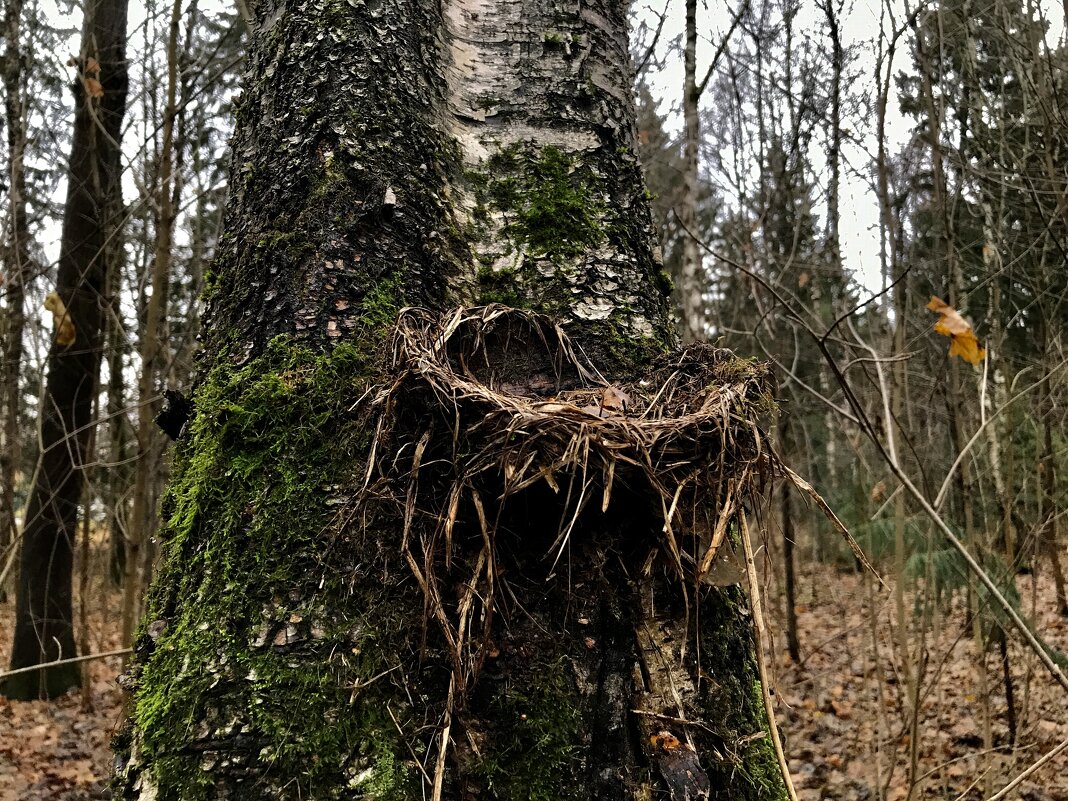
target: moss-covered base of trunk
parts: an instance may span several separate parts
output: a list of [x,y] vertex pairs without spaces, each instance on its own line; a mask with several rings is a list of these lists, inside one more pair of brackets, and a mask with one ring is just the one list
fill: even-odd
[[786,792],[772,742],[767,733],[768,725],[754,652],[750,615],[745,597],[740,588],[706,590],[700,599],[699,624],[696,628],[694,659],[700,658],[699,708],[706,714],[714,733],[707,737],[700,735],[707,754],[716,756],[706,765],[713,788],[711,798],[757,800],[786,798]]
[[408,672],[412,650],[404,629],[421,616],[421,601],[406,583],[395,557],[359,527],[337,525],[346,512],[345,493],[362,478],[370,432],[365,409],[357,403],[368,387],[370,364],[365,351],[348,344],[322,356],[278,338],[260,358],[237,370],[221,360],[195,393],[196,416],[176,464],[176,473],[164,503],[163,565],[152,594],[139,643],[132,716],[135,737],[126,744],[134,769],[119,776],[127,794],[140,781],[156,786],[160,800],[222,797],[219,787],[246,787],[248,797],[332,798],[356,791],[366,799],[408,798],[415,783],[386,702],[393,697],[393,715],[407,716],[390,681],[390,671]]

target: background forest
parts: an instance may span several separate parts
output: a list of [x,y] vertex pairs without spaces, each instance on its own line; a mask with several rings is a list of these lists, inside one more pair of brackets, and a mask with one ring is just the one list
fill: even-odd
[[[831,521],[786,483],[769,489],[762,559],[779,715],[799,797],[817,799],[993,798],[1068,799],[1068,683],[1062,674],[1068,642],[1064,522],[1068,499],[1068,45],[1063,10],[1040,0],[886,0],[877,8],[830,0],[741,0],[729,3],[666,0],[632,8],[638,141],[684,340],[705,340],[775,365],[780,405],[766,425],[786,462],[819,491],[876,566],[885,584],[863,570]],[[46,653],[50,659],[86,656],[78,693],[30,703],[0,697],[0,800],[105,797],[108,739],[121,718],[118,676],[139,625],[143,592],[153,573],[159,499],[168,478],[167,436],[152,421],[194,383],[201,294],[221,231],[228,176],[242,173],[241,155],[228,152],[248,30],[241,3],[147,2],[129,10],[125,119],[116,146],[122,177],[93,195],[108,222],[91,263],[108,263],[106,285],[94,290],[102,314],[83,388],[89,422],[47,443],[49,357],[73,317],[55,302],[73,138],[72,92],[111,98],[95,61],[78,50],[81,6],[61,0],[4,0],[0,76],[3,82],[0,421],[0,658],[11,665],[20,574],[51,583],[56,564],[20,564],[20,547],[38,521],[32,498],[50,454],[65,453],[79,494],[59,534],[75,558],[66,568],[73,646]]]

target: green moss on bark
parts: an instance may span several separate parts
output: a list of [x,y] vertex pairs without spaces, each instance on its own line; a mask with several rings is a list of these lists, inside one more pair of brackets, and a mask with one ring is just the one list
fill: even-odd
[[741,588],[729,589],[710,589],[701,595],[701,625],[697,633],[701,663],[699,704],[713,730],[712,736],[705,736],[704,754],[716,756],[705,765],[713,788],[730,788],[729,795],[717,795],[714,789],[711,797],[742,801],[773,801],[787,798],[776,757],[767,730],[767,721],[757,667],[755,662],[749,612]]
[[496,302],[540,312],[567,323],[572,335],[601,369],[618,376],[639,369],[673,344],[663,299],[654,286],[659,267],[652,259],[648,217],[644,208],[636,205],[630,171],[632,155],[628,149],[621,155],[604,149],[570,154],[553,145],[539,146],[532,142],[512,145],[498,151],[477,168],[469,168],[462,176],[474,202],[469,217],[469,237],[475,242],[480,264],[474,294],[479,303]]
[[369,436],[367,422],[354,403],[364,393],[373,359],[365,347],[347,344],[321,356],[279,337],[257,358],[237,370],[220,360],[195,393],[197,412],[165,502],[164,568],[155,585],[140,646],[148,652],[137,676],[132,717],[161,800],[213,798],[213,777],[243,771],[262,786],[296,781],[285,795],[334,799],[358,787],[364,799],[407,798],[414,779],[377,685],[402,659],[395,632],[420,612],[417,598],[409,608],[390,581],[358,579],[356,543],[341,543],[336,524],[342,491],[360,480]]
[[487,742],[487,752],[472,772],[484,782],[492,797],[501,801],[565,801],[583,796],[576,774],[581,766],[581,733],[582,723],[577,695],[567,678],[564,662],[556,661],[539,671],[537,684],[521,688],[502,688],[489,704],[495,726]]
[[488,196],[494,206],[505,213],[505,224],[502,232],[534,256],[545,256],[551,259],[574,259],[600,243],[604,236],[603,218],[606,210],[603,202],[596,194],[597,183],[591,180],[587,170],[580,170],[575,160],[551,145],[538,150],[514,146],[495,154],[488,162]]

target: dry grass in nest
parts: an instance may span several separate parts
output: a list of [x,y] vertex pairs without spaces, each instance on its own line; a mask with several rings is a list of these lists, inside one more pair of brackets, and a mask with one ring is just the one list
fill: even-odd
[[[457,692],[462,697],[481,664],[480,644],[488,634],[498,582],[495,567],[495,521],[507,499],[543,481],[561,498],[562,514],[549,556],[557,560],[576,531],[581,514],[594,503],[607,512],[616,486],[626,485],[629,504],[638,492],[643,507],[654,509],[662,526],[658,544],[682,582],[700,582],[709,572],[733,519],[762,487],[774,463],[756,419],[771,408],[772,381],[768,368],[706,344],[694,344],[659,358],[640,379],[616,383],[606,380],[558,324],[540,315],[494,305],[439,313],[407,308],[399,317],[391,347],[396,380],[376,399],[382,414],[375,445],[381,479],[366,489],[381,499],[384,486],[404,511],[402,550],[425,595],[428,617],[438,621],[452,658]],[[468,502],[477,514],[482,550],[470,563],[471,575],[455,603],[444,604],[437,569],[452,567],[458,510]],[[433,454],[434,481],[424,480]],[[482,632],[472,631],[478,617]]]
[[[770,449],[757,421],[773,409],[773,383],[768,367],[706,344],[693,344],[658,358],[641,378],[609,382],[558,324],[544,316],[494,304],[440,314],[412,308],[401,311],[392,342],[393,381],[374,400],[380,413],[362,498],[394,503],[403,516],[402,552],[425,597],[426,619],[436,621],[453,665],[432,796],[439,797],[453,712],[461,709],[486,657],[501,578],[498,568],[497,527],[507,500],[543,482],[557,497],[559,525],[546,556],[556,562],[599,505],[602,514],[612,507],[614,488],[625,487],[625,509],[653,510],[655,546],[676,575],[688,608],[687,589],[707,580],[732,524],[741,524],[772,474],[785,475],[829,512],[813,489],[785,467]],[[467,575],[460,584],[438,576],[459,569]],[[454,547],[462,534],[465,547]]]

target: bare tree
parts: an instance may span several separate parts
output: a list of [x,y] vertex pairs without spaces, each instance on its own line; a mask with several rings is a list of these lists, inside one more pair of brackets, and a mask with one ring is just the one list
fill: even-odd
[[[82,46],[74,89],[76,108],[57,284],[52,303],[56,333],[49,353],[47,382],[40,410],[41,455],[27,508],[22,541],[12,668],[24,668],[76,654],[72,628],[72,557],[92,423],[90,416],[98,381],[103,325],[107,308],[107,235],[116,228],[109,215],[116,208],[112,198],[119,190],[119,145],[127,85],[125,53],[126,0],[94,0],[86,4]],[[66,664],[10,677],[3,690],[11,698],[52,697],[80,684],[77,664]]]

